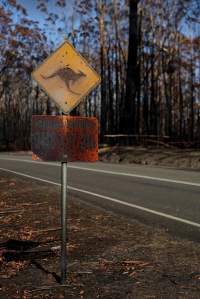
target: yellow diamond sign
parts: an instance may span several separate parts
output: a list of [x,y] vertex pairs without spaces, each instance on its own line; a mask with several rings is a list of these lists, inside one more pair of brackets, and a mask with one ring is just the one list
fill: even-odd
[[81,100],[91,92],[100,82],[100,76],[96,72],[87,62],[75,49],[67,40],[62,45],[41,64],[32,74],[33,79],[37,81],[44,91],[54,100],[58,107],[62,109],[64,113],[68,113],[79,104]]

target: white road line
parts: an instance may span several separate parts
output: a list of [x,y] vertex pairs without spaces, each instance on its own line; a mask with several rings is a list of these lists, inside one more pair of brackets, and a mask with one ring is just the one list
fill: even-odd
[[[199,228],[200,228],[200,223],[195,222],[182,218],[173,216],[169,214],[164,213],[154,210],[146,208],[141,206],[126,202],[122,201],[118,199],[96,193],[81,189],[73,187],[68,185],[68,189],[82,193],[105,199],[109,201],[129,207],[133,208],[149,213],[166,218],[172,220],[186,224],[192,226]],[[7,172],[13,173],[14,174],[32,179],[43,182],[55,185],[60,186],[60,184],[52,181],[47,180],[32,176],[22,173],[3,168],[0,168],[0,170]]]
[[[102,173],[114,175],[125,176],[137,178],[142,179],[157,181],[161,182],[165,182],[169,183],[186,185],[191,186],[200,187],[200,183],[195,183],[187,181],[181,180],[174,180],[165,178],[161,178],[149,176],[135,174],[131,173],[117,172],[105,170],[88,168],[84,167],[76,166],[69,165],[68,167],[74,169],[76,169],[86,171]],[[40,164],[44,165],[44,164],[52,166],[60,167],[60,164],[58,163],[44,162],[27,160],[23,159],[4,158],[0,158],[0,160],[6,160],[26,162],[27,163]]]
[[32,179],[47,183],[53,184],[59,186],[60,186],[60,184],[55,182],[39,178],[35,177],[29,175],[24,173],[18,172],[3,168],[0,168],[0,170],[7,172],[8,172],[18,175]]
[[83,170],[96,172],[110,174],[114,175],[118,175],[132,177],[142,179],[152,180],[156,181],[172,183],[176,184],[180,184],[193,186],[200,187],[200,183],[193,183],[188,181],[176,180],[168,179],[164,178],[160,178],[149,176],[134,174],[130,173],[116,172],[104,170],[100,170],[83,167],[73,166],[69,166],[69,168],[71,168]]
[[10,158],[6,157],[0,157],[0,160],[14,161],[19,162],[24,162],[34,164],[40,164],[44,165],[44,164],[52,166],[56,166],[56,167],[60,166],[60,163],[52,162],[46,162],[38,161],[23,159]]

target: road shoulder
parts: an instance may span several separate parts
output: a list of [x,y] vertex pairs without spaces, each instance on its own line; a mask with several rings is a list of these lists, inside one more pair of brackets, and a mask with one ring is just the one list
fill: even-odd
[[59,240],[60,236],[59,209],[60,192],[59,187],[49,185],[23,178],[16,177],[1,172],[0,183],[1,264],[0,279],[2,298],[61,298],[78,298],[85,298],[89,299],[102,298],[198,298],[200,289],[200,274],[199,270],[200,260],[200,244],[173,237],[162,230],[156,229],[135,221],[128,222],[128,220],[85,204],[69,193],[68,220],[69,233],[68,252],[68,280],[69,286],[65,289],[55,289],[33,292],[36,286],[55,284],[59,277]]

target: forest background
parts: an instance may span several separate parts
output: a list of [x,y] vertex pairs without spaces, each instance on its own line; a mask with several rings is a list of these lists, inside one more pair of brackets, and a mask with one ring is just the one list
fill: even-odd
[[125,136],[129,143],[133,143],[149,138],[159,139],[166,143],[181,146],[200,147],[200,2],[195,0],[71,0],[0,0],[0,150],[30,150],[31,115],[36,114],[62,114],[54,104],[31,78],[31,73],[48,55],[54,51],[66,37],[75,47],[100,74],[102,81],[101,85],[88,96],[72,113],[73,115],[96,116],[100,123],[100,143],[110,142],[112,136]]

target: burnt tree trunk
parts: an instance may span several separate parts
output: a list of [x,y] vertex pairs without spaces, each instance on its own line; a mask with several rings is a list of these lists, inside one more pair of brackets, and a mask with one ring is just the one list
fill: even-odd
[[129,17],[129,38],[128,57],[127,68],[126,81],[125,108],[123,112],[123,116],[124,132],[129,133],[136,133],[136,111],[135,106],[137,90],[138,75],[137,73],[138,39],[138,0],[129,0],[129,10],[130,8]]

